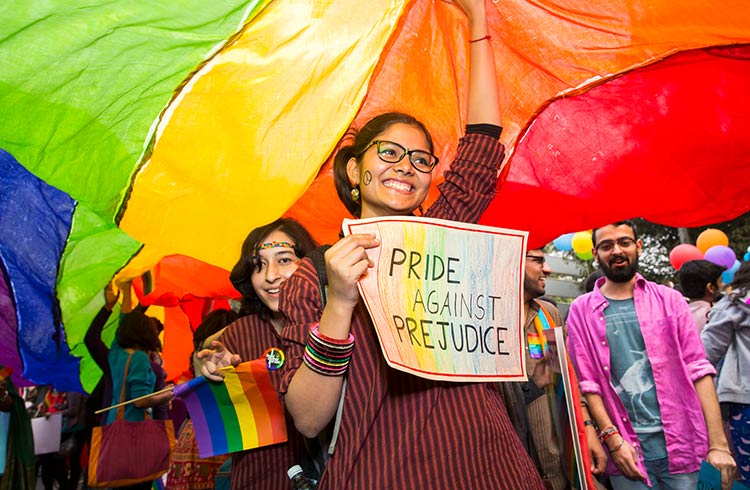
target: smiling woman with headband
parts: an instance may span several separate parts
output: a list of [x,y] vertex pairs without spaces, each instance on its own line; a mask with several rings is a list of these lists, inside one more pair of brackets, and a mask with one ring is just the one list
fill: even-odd
[[[279,298],[281,286],[296,270],[302,257],[318,246],[305,228],[293,219],[282,218],[250,232],[243,244],[240,257],[230,274],[230,280],[242,296],[240,313],[242,317],[230,324],[223,332],[217,341],[212,342],[212,348],[201,351],[197,356],[202,364],[201,373],[212,379],[220,378],[218,367],[230,361],[234,364],[259,358],[272,349],[283,354],[280,334],[282,322],[279,312]],[[286,488],[289,484],[287,473],[288,468],[300,462],[299,451],[302,445],[299,435],[291,429],[293,424],[287,421],[289,442],[232,454],[231,484],[233,489],[273,489]],[[267,363],[271,380],[277,389],[281,381],[280,365]],[[285,357],[280,354],[277,359]]]

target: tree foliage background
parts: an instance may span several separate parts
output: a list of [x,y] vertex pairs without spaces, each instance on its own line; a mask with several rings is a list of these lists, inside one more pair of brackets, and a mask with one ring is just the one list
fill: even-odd
[[[639,261],[639,270],[646,278],[659,283],[679,283],[678,273],[671,265],[669,261],[669,253],[673,248],[681,243],[678,228],[652,223],[637,217],[635,221],[639,236],[643,241],[643,253]],[[695,244],[697,239],[701,232],[708,228],[715,228],[724,232],[729,239],[729,246],[734,250],[738,260],[742,260],[750,245],[750,211],[732,220],[711,225],[687,229],[688,239],[687,243]],[[570,260],[579,260],[573,251],[565,252],[555,251],[550,244],[546,250]],[[587,261],[585,265],[585,273],[582,279],[598,267],[593,261]]]

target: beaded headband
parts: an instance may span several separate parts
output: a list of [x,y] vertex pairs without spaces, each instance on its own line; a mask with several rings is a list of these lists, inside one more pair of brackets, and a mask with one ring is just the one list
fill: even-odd
[[271,241],[273,242],[262,243],[258,248],[259,251],[274,248],[294,248],[295,245],[292,243],[284,241]]

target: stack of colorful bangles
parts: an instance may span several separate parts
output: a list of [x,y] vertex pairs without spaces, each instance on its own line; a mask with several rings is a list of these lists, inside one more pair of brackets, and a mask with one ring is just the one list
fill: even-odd
[[354,346],[354,336],[350,333],[347,339],[343,340],[330,338],[319,332],[317,323],[310,329],[303,359],[305,364],[312,370],[322,375],[329,376],[342,376],[348,368]]

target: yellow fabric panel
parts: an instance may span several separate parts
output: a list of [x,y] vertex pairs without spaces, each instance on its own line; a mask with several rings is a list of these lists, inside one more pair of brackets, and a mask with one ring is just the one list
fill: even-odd
[[[465,121],[467,38],[466,21],[456,7],[441,1],[390,2],[365,0],[295,1],[276,0],[190,82],[162,121],[152,158],[138,176],[121,227],[145,244],[149,258],[135,260],[133,267],[147,268],[157,256],[178,252],[229,269],[239,253],[241,242],[249,231],[286,213],[299,218],[321,242],[335,240],[344,210],[335,197],[328,163],[312,186],[313,179],[353,119],[358,126],[377,113],[390,110],[404,110],[423,120],[431,131],[441,163],[435,174],[436,183],[452,158]],[[505,130],[502,139],[510,149],[539,112],[554,98],[578,93],[608,79],[681,50],[750,41],[750,11],[742,1],[672,0],[592,2],[588,0],[546,1],[506,0],[488,1],[491,42],[495,50]]]
[[[197,72],[167,110],[158,129],[152,156],[138,174],[120,227],[145,244],[145,253],[151,257],[180,253],[229,269],[238,258],[241,242],[252,228],[278,218],[306,189],[359,108],[380,55],[402,12],[403,2],[371,1],[364,2],[336,1],[277,1],[268,6],[225,48]],[[142,270],[147,264],[133,263],[132,267]]]

